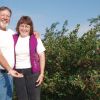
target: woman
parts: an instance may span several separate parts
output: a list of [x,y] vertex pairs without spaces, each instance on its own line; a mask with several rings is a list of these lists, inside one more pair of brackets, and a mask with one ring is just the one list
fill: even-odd
[[41,38],[36,38],[33,33],[34,32],[33,25],[31,18],[28,16],[22,16],[19,20],[17,24],[16,30],[17,32],[18,33],[13,36],[14,40],[15,50],[15,69],[19,72],[20,72],[25,76],[21,78],[14,78],[15,85],[17,97],[18,97],[18,100],[40,100],[40,86],[43,80],[44,75],[45,61],[45,52],[44,54],[45,49],[40,39]]

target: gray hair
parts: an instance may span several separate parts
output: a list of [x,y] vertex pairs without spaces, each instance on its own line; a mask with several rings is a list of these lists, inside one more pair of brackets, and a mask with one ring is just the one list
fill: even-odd
[[5,6],[1,6],[0,9],[0,11],[7,10],[10,12],[10,17],[12,14],[12,13],[11,9]]

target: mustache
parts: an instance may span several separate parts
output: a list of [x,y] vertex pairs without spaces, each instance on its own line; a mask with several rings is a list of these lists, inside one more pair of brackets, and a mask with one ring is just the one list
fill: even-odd
[[7,21],[7,19],[1,19],[0,21]]

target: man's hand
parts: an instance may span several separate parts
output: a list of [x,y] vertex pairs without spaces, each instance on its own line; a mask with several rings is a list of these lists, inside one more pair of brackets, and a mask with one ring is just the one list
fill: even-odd
[[16,71],[12,69],[11,68],[8,72],[8,74],[9,74],[14,77],[20,78],[23,77],[23,74],[19,73]]
[[35,31],[33,34],[34,34],[36,38],[40,38],[40,34],[39,33]]

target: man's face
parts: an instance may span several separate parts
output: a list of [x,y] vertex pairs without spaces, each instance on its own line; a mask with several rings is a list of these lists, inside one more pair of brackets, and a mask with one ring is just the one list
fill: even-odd
[[2,10],[4,11],[0,11],[0,29],[2,30],[6,30],[7,27],[10,21],[10,16],[11,16],[9,11],[7,10]]

